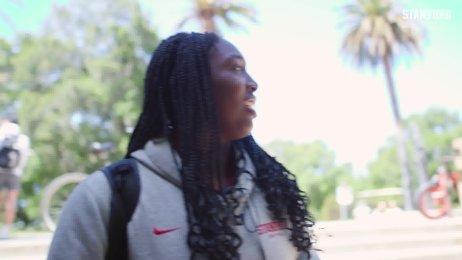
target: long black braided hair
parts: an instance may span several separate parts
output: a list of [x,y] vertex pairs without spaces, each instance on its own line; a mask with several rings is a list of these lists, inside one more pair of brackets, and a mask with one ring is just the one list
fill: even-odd
[[[209,58],[209,51],[219,38],[213,33],[179,33],[161,42],[155,51],[147,69],[144,85],[144,99],[142,112],[132,135],[128,148],[128,154],[142,148],[150,140],[156,138],[168,138],[182,159],[181,173],[184,196],[189,223],[188,244],[192,252],[191,259],[204,255],[209,259],[239,259],[238,249],[242,241],[233,228],[233,214],[236,203],[222,192],[212,189],[211,180],[221,180],[222,176],[217,176],[218,163],[219,135],[217,109],[212,92]],[[257,145],[252,136],[234,141],[235,146],[245,150],[249,155],[256,169],[256,185],[264,192],[269,210],[276,220],[290,220],[291,240],[296,248],[309,254],[312,242],[308,229],[314,222],[306,209],[308,200],[304,193],[298,189],[294,176],[278,162]]]

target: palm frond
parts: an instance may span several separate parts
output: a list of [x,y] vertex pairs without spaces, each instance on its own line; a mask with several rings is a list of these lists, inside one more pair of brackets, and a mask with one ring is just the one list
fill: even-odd
[[[253,22],[257,22],[255,11],[254,9],[248,6],[239,3],[239,4],[232,0],[195,0],[195,8],[192,13],[192,14],[185,18],[180,21],[178,28],[182,27],[188,22],[193,19],[204,20],[204,19],[209,21],[209,23],[215,24],[217,19],[221,19],[228,27],[235,28],[242,27],[240,23],[234,17],[242,17]],[[215,27],[217,31],[218,33],[218,28]]]
[[176,26],[177,29],[180,29],[184,27],[186,23],[195,18],[193,17],[195,16],[189,15],[187,16],[180,21]]
[[237,22],[235,21],[230,17],[228,13],[224,13],[221,15],[220,16],[227,26],[231,28],[237,28],[242,26]]
[[422,39],[420,31],[408,20],[405,20],[400,12],[395,11],[393,2],[389,0],[357,0],[355,3],[346,5],[342,8],[344,16],[349,18],[349,28],[342,44],[342,53],[352,59],[357,66],[363,66],[368,64],[375,68],[386,54],[392,60],[400,54],[416,54],[420,53]]
[[253,22],[257,22],[256,15],[256,13],[254,9],[250,7],[242,5],[238,5],[232,4],[227,7],[227,13],[232,13],[243,17]]

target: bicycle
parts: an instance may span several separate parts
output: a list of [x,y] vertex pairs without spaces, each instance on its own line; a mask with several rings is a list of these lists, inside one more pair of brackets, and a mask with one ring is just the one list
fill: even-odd
[[[50,231],[55,231],[57,223],[61,214],[62,209],[71,193],[78,184],[88,177],[88,173],[76,172],[70,172],[59,176],[52,180],[44,189],[40,205],[41,215],[45,225]],[[94,142],[89,146],[89,151],[95,155],[99,159],[104,159],[105,165],[109,164],[108,156],[114,148],[114,144],[110,142],[102,143]]]
[[457,190],[457,177],[456,173],[449,171],[448,163],[452,162],[453,158],[448,156],[441,159],[436,175],[433,176],[430,181],[421,188],[417,198],[417,205],[420,212],[426,217],[432,219],[437,219],[446,216],[450,211],[452,207],[451,194],[451,189]]

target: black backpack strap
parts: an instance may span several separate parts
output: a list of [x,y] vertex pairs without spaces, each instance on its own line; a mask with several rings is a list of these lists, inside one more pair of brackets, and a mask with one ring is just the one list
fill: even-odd
[[112,192],[110,206],[110,215],[108,229],[108,247],[105,260],[124,259],[128,259],[128,250],[127,227],[128,222],[130,221],[138,202],[140,191],[140,182],[136,159],[129,158],[118,161],[102,169],[111,187]]

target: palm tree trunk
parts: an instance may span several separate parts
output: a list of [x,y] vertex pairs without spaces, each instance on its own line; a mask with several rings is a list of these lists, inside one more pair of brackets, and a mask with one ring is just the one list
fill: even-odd
[[411,179],[408,161],[408,157],[406,152],[405,141],[405,129],[402,120],[397,99],[397,95],[395,90],[395,86],[391,71],[390,55],[387,53],[383,59],[384,68],[392,109],[395,121],[397,128],[397,147],[399,160],[402,173],[401,185],[402,185],[404,200],[404,210],[413,210],[412,200],[411,183]]
[[411,125],[412,139],[415,149],[414,148],[415,158],[415,164],[417,168],[417,172],[418,182],[419,182],[418,187],[422,187],[428,180],[428,175],[426,167],[427,163],[427,159],[425,153],[425,147],[424,147],[420,131],[418,126],[415,122],[411,122]]
[[214,14],[212,9],[204,9],[200,11],[200,18],[201,28],[203,32],[217,32],[217,30],[215,22],[213,18],[214,18]]

